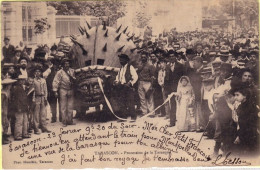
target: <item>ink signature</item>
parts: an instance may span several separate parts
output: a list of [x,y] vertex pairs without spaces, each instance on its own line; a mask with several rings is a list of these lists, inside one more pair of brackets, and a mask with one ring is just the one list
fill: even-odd
[[242,166],[251,165],[251,163],[241,159],[242,158],[236,157],[232,157],[231,159],[230,155],[231,157],[231,152],[229,152],[229,154],[228,152],[226,156],[225,156],[221,154],[217,156],[215,160],[213,158],[213,160],[212,164],[218,166]]

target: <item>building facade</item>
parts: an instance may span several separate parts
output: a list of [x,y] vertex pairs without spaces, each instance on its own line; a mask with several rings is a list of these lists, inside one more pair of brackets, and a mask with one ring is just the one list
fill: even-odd
[[[50,39],[54,29],[55,29],[55,22],[51,21],[52,15],[55,16],[55,11],[51,11],[47,6],[45,2],[2,2],[1,7],[1,41],[6,37],[10,38],[12,44],[17,45],[21,41],[23,41],[25,45],[32,45],[36,44],[40,42],[44,42],[45,39]],[[42,18],[49,18],[48,22],[53,28],[51,28],[42,35],[37,35],[34,30],[35,24],[34,20]]]

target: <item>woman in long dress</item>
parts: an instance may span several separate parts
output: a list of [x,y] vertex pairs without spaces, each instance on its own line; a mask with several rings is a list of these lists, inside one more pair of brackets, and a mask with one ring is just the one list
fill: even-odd
[[194,100],[195,98],[192,86],[191,85],[189,78],[186,76],[182,76],[179,81],[177,89],[177,94],[176,98],[177,102],[177,107],[176,118],[177,120],[176,125],[178,130],[181,131],[191,131],[195,130],[195,126],[194,107],[193,109],[194,104]]

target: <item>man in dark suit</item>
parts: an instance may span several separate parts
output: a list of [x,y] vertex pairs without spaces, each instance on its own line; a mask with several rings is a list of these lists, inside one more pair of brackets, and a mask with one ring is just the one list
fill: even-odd
[[[53,123],[57,121],[57,102],[58,98],[56,98],[52,89],[52,83],[56,74],[58,70],[58,66],[54,64],[54,61],[56,61],[52,58],[48,58],[47,61],[48,68],[44,71],[43,76],[46,79],[47,87],[48,94],[47,99],[49,103],[52,114],[52,118],[51,123]],[[61,116],[59,113],[59,117],[61,123]]]
[[[184,71],[184,66],[178,62],[177,61],[177,57],[173,55],[175,54],[170,54],[170,70],[169,74],[170,90],[169,95],[172,92],[177,92],[177,88],[179,80],[184,74],[185,70]],[[173,96],[170,101],[171,105],[170,118],[170,126],[175,126],[176,118],[176,103],[175,96]]]
[[[159,70],[156,77],[157,77],[158,84],[159,84],[162,95],[162,99],[163,99],[161,104],[165,101],[170,93],[171,89],[171,85],[169,79],[170,81],[170,68],[166,64],[166,60],[164,58],[160,58],[158,62],[159,68]],[[166,119],[170,118],[170,107],[168,101],[164,106],[165,111],[166,112],[162,111],[162,116],[166,116]]]
[[20,57],[18,61],[19,67],[18,66],[16,71],[18,75],[22,75],[28,78],[29,72],[27,65],[28,67],[28,59],[24,57]]
[[5,39],[4,37],[4,44],[5,44],[3,48],[2,47],[2,51],[4,58],[4,60],[3,61],[8,63],[12,62],[12,58],[14,57],[15,49],[15,47],[9,43],[10,41],[10,39],[6,37]]
[[17,140],[23,140],[23,138],[30,138],[30,136],[28,133],[27,125],[28,121],[27,115],[28,109],[28,104],[27,95],[25,91],[25,84],[27,77],[23,76],[25,75],[20,75],[18,78],[18,84],[15,89],[14,87],[14,92],[15,98],[14,96],[13,106],[14,106],[16,111],[15,114],[15,120],[14,139]]
[[201,109],[201,102],[202,98],[201,97],[201,93],[202,81],[201,72],[203,68],[203,58],[198,56],[193,59],[194,69],[190,70],[187,74],[190,79],[193,89],[195,96],[196,117],[197,132],[202,132],[204,129],[207,123],[206,121],[205,123],[205,119],[202,114]]

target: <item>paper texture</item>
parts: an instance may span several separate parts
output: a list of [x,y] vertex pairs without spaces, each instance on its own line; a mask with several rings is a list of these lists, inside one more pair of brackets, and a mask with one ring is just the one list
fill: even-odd
[[[258,16],[259,12],[258,1],[232,0],[228,1],[198,0],[136,0],[134,1],[63,1],[1,2],[2,94],[2,168],[7,169],[37,169],[50,168],[54,169],[95,168],[136,168],[169,167],[259,166],[259,104],[257,99],[259,95],[258,71],[258,41],[259,37]],[[64,56],[69,58],[68,62],[63,60]],[[36,49],[43,49],[43,55]],[[14,72],[10,71],[10,67],[14,67]],[[201,43],[202,53],[198,48]],[[147,64],[142,60],[147,57]],[[121,55],[127,54],[128,59]],[[11,44],[14,48],[12,54]],[[4,42],[9,41],[9,46]]]

